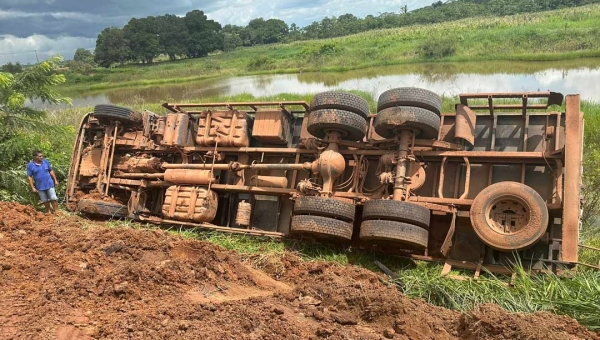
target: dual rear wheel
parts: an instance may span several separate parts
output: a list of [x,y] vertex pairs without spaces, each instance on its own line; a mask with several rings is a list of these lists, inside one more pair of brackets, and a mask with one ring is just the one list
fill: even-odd
[[[428,239],[428,229],[430,217],[430,210],[421,206],[406,202],[386,200],[372,200],[365,203],[360,231],[360,240],[372,243],[386,243],[403,244],[412,248],[426,248]],[[296,235],[307,236],[324,240],[351,241],[353,232],[353,224],[355,217],[355,203],[334,198],[311,196],[302,196],[297,198],[294,207],[294,214],[291,225],[291,232]]]
[[[440,115],[442,108],[441,98],[433,92],[423,89],[411,87],[404,87],[391,89],[381,94],[378,100],[377,115],[374,124],[375,132],[385,138],[391,138],[397,135],[399,130],[413,130],[420,139],[436,139],[440,128]],[[365,137],[368,125],[369,107],[368,103],[360,97],[349,93],[334,91],[330,91],[315,95],[311,102],[308,116],[307,129],[309,133],[318,138],[324,138],[329,133],[334,131],[339,133],[343,140],[360,141]]]

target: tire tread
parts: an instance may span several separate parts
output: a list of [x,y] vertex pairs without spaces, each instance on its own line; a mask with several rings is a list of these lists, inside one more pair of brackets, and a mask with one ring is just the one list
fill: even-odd
[[411,106],[429,110],[435,113],[439,116],[442,110],[442,101],[440,96],[433,92],[425,89],[413,87],[402,87],[388,90],[382,93],[378,99],[377,112],[387,108],[397,106]]
[[295,234],[304,234],[319,237],[325,236],[327,238],[333,238],[345,240],[352,240],[353,224],[351,223],[326,217],[309,215],[297,215],[292,217],[291,228],[291,232]]
[[362,221],[360,232],[360,239],[364,241],[395,241],[419,247],[427,247],[429,234],[427,230],[415,225],[395,221],[377,220]]
[[355,215],[355,206],[354,204],[342,201],[332,198],[313,196],[301,196],[296,199],[294,206],[294,215],[305,215],[307,214],[340,219],[349,222],[354,221]]

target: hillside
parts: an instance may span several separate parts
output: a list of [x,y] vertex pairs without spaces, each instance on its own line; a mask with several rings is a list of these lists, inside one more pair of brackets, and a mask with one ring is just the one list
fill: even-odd
[[511,60],[554,60],[600,56],[600,4],[543,12],[502,17],[470,18],[456,21],[391,29],[375,30],[338,38],[294,42],[287,44],[276,44],[242,48],[202,58],[163,62],[148,66],[130,65],[108,69],[96,69],[88,75],[67,73],[68,82],[61,91],[93,89],[189,81],[210,77],[264,73],[291,73],[311,71],[341,71],[375,66],[432,61]]

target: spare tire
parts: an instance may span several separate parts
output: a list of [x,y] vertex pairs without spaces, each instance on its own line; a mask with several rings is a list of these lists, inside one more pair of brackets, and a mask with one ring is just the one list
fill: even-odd
[[94,111],[93,116],[101,122],[105,124],[109,124],[113,121],[119,121],[123,123],[133,125],[137,125],[142,124],[143,120],[143,115],[140,113],[132,110],[128,108],[112,105],[103,104],[99,104],[94,107]]
[[535,190],[528,186],[517,182],[499,182],[485,188],[476,196],[470,209],[470,219],[474,230],[481,240],[490,247],[502,251],[517,251],[530,247],[542,238],[548,227],[549,216],[545,201]]
[[442,110],[442,101],[440,96],[433,92],[428,90],[414,87],[402,87],[400,88],[395,88],[384,92],[379,96],[377,110],[378,112],[389,107],[400,106],[412,106],[428,110],[440,115]]
[[349,111],[338,109],[320,109],[322,110],[311,111],[308,117],[307,129],[309,133],[318,138],[324,138],[328,131],[337,131],[341,133],[343,139],[353,141],[358,141],[363,139],[366,133],[367,126],[367,122],[365,118],[359,114]]
[[395,136],[397,130],[404,129],[410,129],[416,131],[418,138],[423,139],[437,139],[441,121],[439,116],[433,112],[422,108],[405,106],[395,106],[383,110],[378,113],[375,119],[374,126],[376,133],[385,138],[391,138]]
[[108,216],[114,218],[123,218],[127,217],[128,211],[127,206],[119,203],[113,202],[109,202],[100,200],[92,199],[82,199],[78,202],[76,210],[82,213],[90,215],[103,216]]
[[327,92],[320,93],[314,96],[310,104],[310,111],[325,109],[340,109],[356,113],[367,119],[369,114],[369,105],[367,101],[356,95],[344,92],[334,91],[329,91]]

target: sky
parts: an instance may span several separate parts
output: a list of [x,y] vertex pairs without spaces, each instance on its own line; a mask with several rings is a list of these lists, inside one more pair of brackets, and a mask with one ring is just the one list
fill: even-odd
[[252,19],[260,17],[266,19],[275,18],[283,20],[289,25],[293,23],[301,27],[328,16],[338,16],[346,13],[350,13],[360,18],[385,12],[399,12],[401,7],[405,5],[411,10],[431,4],[434,0],[259,0],[71,0],[0,0],[0,65],[10,62],[35,63],[37,58],[43,60],[60,53],[65,59],[72,59],[76,49],[80,47],[93,50],[97,36],[104,28],[112,26],[122,27],[132,18],[169,14],[184,16],[186,12],[196,9],[202,10],[209,18],[224,25],[229,24],[244,26]]

